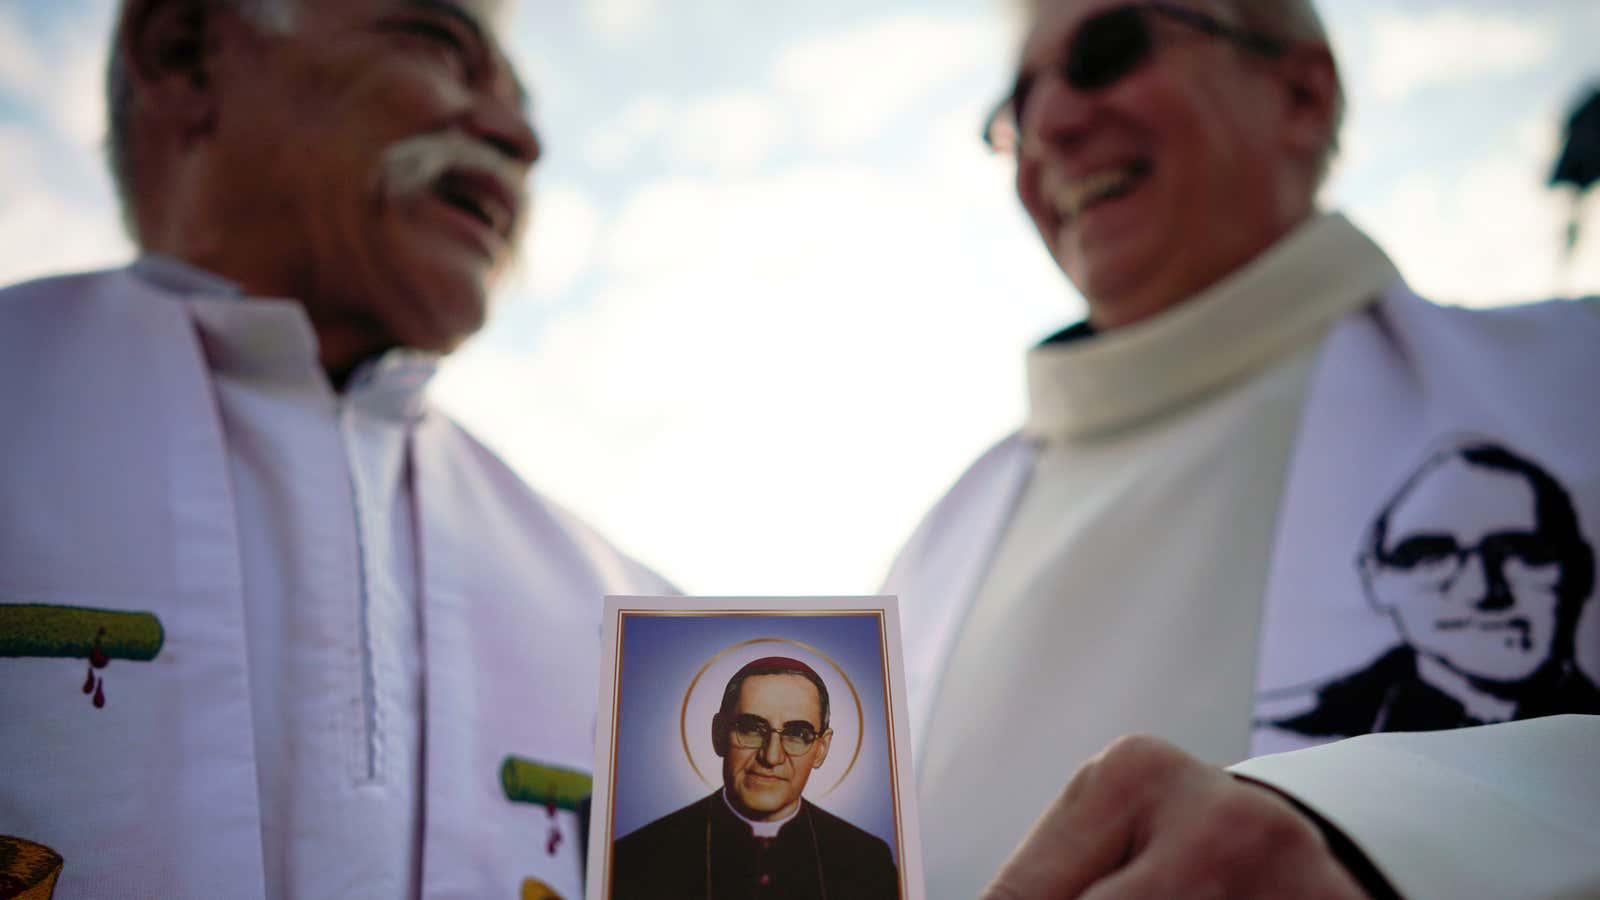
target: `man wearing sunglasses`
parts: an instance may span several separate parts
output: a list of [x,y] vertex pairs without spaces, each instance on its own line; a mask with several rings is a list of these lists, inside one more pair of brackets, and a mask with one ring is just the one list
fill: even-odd
[[[903,597],[908,684],[932,897],[1070,897],[1568,896],[1600,890],[1593,833],[1595,716],[1559,716],[1438,733],[1366,735],[1338,743],[1273,727],[1258,699],[1348,673],[1394,646],[1393,624],[1364,600],[1359,568],[1350,565],[1368,527],[1418,460],[1448,435],[1471,434],[1517,449],[1571,489],[1577,530],[1592,535],[1600,516],[1600,416],[1585,391],[1600,383],[1600,307],[1563,301],[1482,313],[1439,308],[1413,295],[1383,252],[1342,216],[1318,210],[1314,201],[1336,144],[1344,104],[1336,64],[1310,0],[1034,0],[1015,82],[983,129],[991,148],[1016,155],[1016,191],[1049,252],[1088,304],[1088,318],[1050,337],[1028,354],[1029,413],[1020,431],[980,458],[933,510],[899,556],[885,590]],[[1469,513],[1508,523],[1529,514],[1526,493],[1498,492]],[[1550,834],[1533,865],[1505,866],[1507,834]],[[1600,629],[1579,624],[1575,657],[1591,679],[1600,663]],[[1482,641],[1462,669],[1495,665],[1502,648]],[[1457,516],[1466,536],[1468,513],[1431,496],[1424,511]],[[1524,710],[1574,711],[1537,702]]]
[[886,842],[804,800],[803,793],[812,771],[824,765],[832,741],[827,686],[810,666],[789,657],[764,657],[742,666],[729,680],[718,712],[710,722],[713,747],[722,761],[723,789],[633,831],[615,842],[610,896],[618,900],[641,898],[858,898],[862,900],[891,900],[899,896],[897,872]]

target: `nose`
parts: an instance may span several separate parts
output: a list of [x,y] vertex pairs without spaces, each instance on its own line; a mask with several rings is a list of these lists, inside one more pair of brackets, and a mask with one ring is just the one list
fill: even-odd
[[1480,554],[1480,563],[1486,584],[1486,590],[1477,605],[1478,609],[1484,611],[1496,611],[1508,609],[1515,605],[1516,600],[1507,582],[1501,565],[1491,561]]
[[781,744],[781,736],[779,732],[773,730],[768,736],[761,750],[760,758],[762,763],[769,768],[775,768],[783,762],[786,756]]
[[1499,565],[1486,558],[1480,551],[1467,557],[1452,589],[1461,597],[1470,601],[1475,610],[1486,612],[1502,611],[1511,608],[1515,603],[1515,599]]
[[1092,118],[1096,99],[1090,94],[1077,91],[1069,86],[1061,75],[1051,72],[1040,75],[1034,85],[1018,125],[1021,146],[1038,148],[1045,144],[1068,149],[1081,141]]
[[542,152],[541,143],[532,125],[520,95],[510,96],[503,91],[485,91],[471,110],[466,123],[468,133],[493,147],[508,158],[530,168],[539,158]]

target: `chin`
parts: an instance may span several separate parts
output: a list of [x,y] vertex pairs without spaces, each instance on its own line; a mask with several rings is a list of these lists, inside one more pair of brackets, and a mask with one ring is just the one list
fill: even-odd
[[1536,646],[1514,651],[1492,644],[1477,643],[1471,646],[1450,647],[1451,652],[1441,655],[1453,668],[1472,679],[1486,683],[1510,686],[1518,684],[1533,676],[1543,667],[1549,656],[1549,648]]
[[454,351],[478,330],[477,326],[453,326],[436,323],[413,323],[405,327],[399,327],[391,329],[396,344],[409,349],[444,354]]
[[[1502,664],[1487,671],[1467,672],[1470,676],[1480,681],[1507,686],[1514,686],[1524,682],[1538,673],[1545,663],[1545,657],[1530,658],[1511,659],[1505,660]],[[1475,660],[1481,669],[1483,660]]]
[[1153,310],[1140,310],[1135,307],[1136,288],[1140,285],[1138,265],[1125,264],[1120,260],[1100,259],[1090,262],[1080,257],[1074,259],[1060,258],[1062,267],[1067,276],[1096,314],[1096,319],[1108,327],[1126,324],[1153,313]]
[[780,795],[764,793],[745,793],[736,797],[740,804],[749,810],[760,815],[769,815],[781,809],[790,802],[790,798]]
[[423,285],[409,292],[412,302],[391,317],[391,331],[403,345],[414,349],[445,353],[453,350],[483,327],[487,318],[488,299],[485,288],[478,284],[439,284],[435,281],[432,286]]
[[415,349],[442,352],[452,350],[483,327],[487,318],[491,280],[495,272],[491,261],[452,242],[433,239],[390,242],[387,257],[395,263],[390,275],[392,291],[386,302],[393,304],[382,317],[399,343]]

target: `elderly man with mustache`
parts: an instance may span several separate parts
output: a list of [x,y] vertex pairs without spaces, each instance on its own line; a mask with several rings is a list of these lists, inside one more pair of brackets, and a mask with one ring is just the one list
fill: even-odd
[[44,279],[0,292],[6,459],[0,474],[0,830],[0,860],[20,846],[53,850],[62,897],[577,896],[581,893],[580,818],[591,748],[601,594],[662,592],[670,588],[535,492],[422,396],[437,361],[483,324],[491,285],[510,259],[529,211],[523,183],[541,154],[524,89],[498,44],[488,0],[125,0],[108,75],[111,162],[139,259],[126,269]]

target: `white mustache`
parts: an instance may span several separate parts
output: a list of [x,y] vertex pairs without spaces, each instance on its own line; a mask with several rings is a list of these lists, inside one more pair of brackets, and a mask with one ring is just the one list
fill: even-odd
[[517,201],[516,217],[519,223],[524,220],[527,208],[526,167],[508,158],[484,143],[455,130],[417,135],[390,145],[384,152],[381,162],[380,177],[385,195],[392,200],[399,200],[431,188],[438,178],[451,169],[463,169],[485,174],[495,178]]

